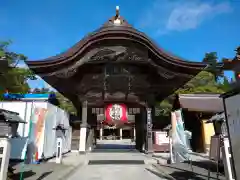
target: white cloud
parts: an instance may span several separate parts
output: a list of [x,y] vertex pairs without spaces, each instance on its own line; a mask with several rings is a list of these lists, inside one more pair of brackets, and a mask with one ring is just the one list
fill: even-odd
[[196,28],[202,23],[207,20],[214,18],[218,15],[228,13],[232,11],[231,5],[227,2],[214,3],[210,1],[184,0],[179,1],[171,0],[156,0],[152,5],[152,7],[148,9],[146,13],[144,13],[144,17],[141,18],[139,24],[140,27],[152,31],[157,32],[158,35],[167,33],[170,31],[182,31]]

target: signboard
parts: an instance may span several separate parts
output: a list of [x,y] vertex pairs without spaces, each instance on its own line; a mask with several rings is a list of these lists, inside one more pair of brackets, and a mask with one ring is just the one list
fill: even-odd
[[147,134],[148,138],[152,138],[152,117],[151,114],[152,116],[151,112],[151,108],[147,108]]
[[225,108],[226,120],[228,129],[230,144],[232,153],[234,169],[236,177],[236,179],[240,179],[240,171],[236,171],[240,169],[240,158],[239,154],[240,150],[240,108],[240,94],[237,94],[232,96],[224,98]]
[[164,132],[159,131],[155,132],[155,142],[157,145],[168,144],[169,144],[169,137],[167,137],[167,132]]

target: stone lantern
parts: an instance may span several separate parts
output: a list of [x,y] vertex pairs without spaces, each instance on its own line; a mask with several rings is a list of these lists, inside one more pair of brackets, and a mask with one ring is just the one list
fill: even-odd
[[17,132],[18,124],[21,123],[25,123],[19,116],[19,114],[15,112],[9,111],[2,109],[0,109],[0,168],[0,179],[4,179],[3,180],[7,179],[7,174],[8,170],[11,170],[11,168],[9,168],[9,161],[10,157],[11,145],[9,139],[18,136]]

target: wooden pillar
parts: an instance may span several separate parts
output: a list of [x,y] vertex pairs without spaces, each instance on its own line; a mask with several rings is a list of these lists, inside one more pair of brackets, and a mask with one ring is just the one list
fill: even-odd
[[87,101],[84,101],[82,104],[82,122],[80,126],[80,135],[79,150],[80,153],[84,153],[86,152],[86,148],[87,134],[88,129],[87,114]]

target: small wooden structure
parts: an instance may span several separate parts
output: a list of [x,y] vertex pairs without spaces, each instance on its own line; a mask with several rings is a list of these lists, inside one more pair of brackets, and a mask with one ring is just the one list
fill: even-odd
[[21,119],[18,113],[12,111],[8,111],[3,109],[0,109],[0,136],[3,137],[11,137],[11,138],[19,136],[17,135],[17,131],[18,125],[20,123],[26,123],[25,121]]
[[[11,148],[11,144],[9,140],[9,138],[13,138],[18,136],[17,132],[18,124],[21,123],[25,123],[25,121],[20,118],[18,113],[11,111],[3,110],[5,109],[0,109],[0,178],[2,179],[6,179],[7,175],[12,175],[13,173],[13,168],[9,166],[9,161]],[[7,171],[8,168],[8,173]]]
[[198,152],[208,152],[210,147],[211,136],[215,134],[214,128],[213,124],[206,123],[213,115],[219,112],[222,112],[224,108],[223,107],[222,99],[220,98],[220,94],[181,94],[177,95],[172,108],[177,109],[182,108],[183,117],[184,119],[185,129],[191,132],[192,132],[192,138],[190,142],[192,150]]

